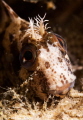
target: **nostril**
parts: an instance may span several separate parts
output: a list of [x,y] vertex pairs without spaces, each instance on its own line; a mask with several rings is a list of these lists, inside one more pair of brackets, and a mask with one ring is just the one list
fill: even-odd
[[49,61],[45,62],[45,67],[48,69],[50,67],[50,63],[48,62]]

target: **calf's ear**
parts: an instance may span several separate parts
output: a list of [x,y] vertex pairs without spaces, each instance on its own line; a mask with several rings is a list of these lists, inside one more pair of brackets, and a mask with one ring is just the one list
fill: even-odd
[[20,19],[17,14],[13,11],[11,7],[8,6],[10,5],[8,5],[2,0],[0,0],[0,33],[2,33],[7,26],[12,22],[16,22],[18,18]]

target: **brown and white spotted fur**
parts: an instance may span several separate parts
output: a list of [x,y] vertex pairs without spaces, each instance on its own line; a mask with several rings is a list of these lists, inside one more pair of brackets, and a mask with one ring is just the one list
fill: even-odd
[[39,16],[33,19],[35,20],[30,19],[29,23],[28,22],[20,18],[4,1],[0,1],[0,52],[0,86],[6,86],[4,87],[11,86],[15,86],[13,87],[19,86],[21,90],[24,89],[24,92],[27,91],[27,93],[33,93],[34,96],[37,96],[42,99],[45,99],[50,95],[58,96],[66,94],[69,90],[69,89],[73,87],[76,78],[73,74],[71,64],[68,55],[67,56],[66,44],[62,37],[56,34],[49,32],[47,32],[47,24],[43,24],[48,20],[44,20],[45,16],[42,18]]

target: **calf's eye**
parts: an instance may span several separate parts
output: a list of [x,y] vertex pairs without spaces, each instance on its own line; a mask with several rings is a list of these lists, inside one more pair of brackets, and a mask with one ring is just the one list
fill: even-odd
[[22,66],[23,67],[27,69],[28,69],[34,64],[36,57],[36,47],[32,44],[27,44],[23,46],[21,50],[19,58],[20,60],[20,62]]

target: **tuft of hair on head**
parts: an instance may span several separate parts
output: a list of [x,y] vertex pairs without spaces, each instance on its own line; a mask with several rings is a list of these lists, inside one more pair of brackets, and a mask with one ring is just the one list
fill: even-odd
[[[31,37],[33,39],[40,40],[44,34],[45,32],[49,27],[47,27],[48,23],[45,24],[45,22],[50,21],[48,20],[44,20],[44,19],[46,15],[46,13],[43,18],[39,16],[39,15],[34,18],[35,19],[29,18],[29,27],[26,32],[27,35],[28,33],[29,37]],[[35,21],[35,22],[34,23],[34,21]]]
[[46,22],[50,20],[44,20],[44,19],[46,15],[46,12],[44,16],[42,19],[39,15],[37,16],[35,17],[37,18],[34,18],[36,22],[36,26],[38,27],[40,35],[43,35],[45,33],[45,29],[46,30],[50,27],[47,27],[48,23],[47,22],[44,26],[45,21]]

